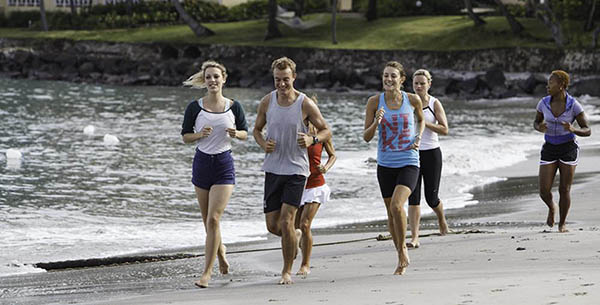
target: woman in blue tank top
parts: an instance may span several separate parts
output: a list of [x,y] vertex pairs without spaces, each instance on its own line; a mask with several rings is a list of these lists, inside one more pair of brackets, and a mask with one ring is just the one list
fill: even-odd
[[[565,71],[555,70],[550,75],[547,85],[548,96],[539,101],[534,125],[535,129],[545,134],[545,142],[542,148],[539,171],[539,193],[541,198],[549,208],[546,224],[553,228],[556,207],[552,194],[552,185],[558,168],[560,172],[559,193],[559,232],[568,232],[565,225],[567,215],[571,204],[570,195],[570,190],[578,160],[579,148],[576,142],[576,136],[591,136],[591,131],[581,104],[566,92],[569,82],[569,76]],[[572,125],[576,119],[580,128],[576,128]]]
[[387,62],[383,71],[382,78],[384,92],[369,98],[367,105],[363,137],[366,142],[370,142],[378,130],[377,178],[387,211],[388,217],[388,228],[392,236],[398,255],[398,264],[394,274],[402,275],[409,264],[409,258],[405,242],[407,225],[406,213],[403,206],[415,187],[419,171],[419,157],[418,150],[422,133],[425,126],[421,100],[418,95],[402,91],[402,84],[406,78],[406,74],[401,64],[395,61]]

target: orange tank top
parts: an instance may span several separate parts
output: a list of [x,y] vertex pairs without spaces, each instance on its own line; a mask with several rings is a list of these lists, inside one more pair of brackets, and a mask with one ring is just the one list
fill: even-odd
[[316,145],[312,145],[307,148],[308,152],[309,165],[310,169],[310,175],[308,178],[307,183],[305,188],[308,189],[324,185],[325,181],[323,174],[319,170],[317,166],[321,164],[321,158],[323,147],[323,143],[317,143]]

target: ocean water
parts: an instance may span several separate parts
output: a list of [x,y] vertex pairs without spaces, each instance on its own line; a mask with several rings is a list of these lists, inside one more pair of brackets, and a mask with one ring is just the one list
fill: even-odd
[[[194,146],[182,144],[180,133],[183,113],[190,101],[203,95],[201,90],[164,87],[124,87],[8,79],[0,79],[0,276],[43,271],[32,267],[33,263],[103,257],[161,250],[170,250],[203,245],[205,237],[199,210],[190,180]],[[539,149],[544,137],[532,129],[537,98],[516,98],[500,100],[453,100],[440,97],[446,110],[451,134],[441,138],[444,163],[440,195],[447,209],[454,209],[477,203],[468,192],[471,188],[505,178],[480,176],[476,172],[503,167],[524,160],[527,155]],[[321,110],[333,130],[338,160],[326,179],[332,190],[332,200],[321,207],[313,226],[322,227],[384,219],[386,215],[376,179],[376,165],[368,160],[376,157],[376,138],[369,144],[362,140],[365,100],[375,92],[332,93],[317,91]],[[222,237],[225,243],[261,240],[267,237],[262,208],[263,174],[260,170],[264,154],[250,135],[247,141],[235,141],[233,147],[237,176],[237,186],[222,219]],[[252,129],[259,100],[267,91],[227,88],[224,95],[241,101]],[[592,122],[600,121],[600,98],[584,96],[579,98]],[[9,148],[18,149],[23,155],[19,161],[6,159],[5,153]],[[117,145],[104,145],[104,134],[116,135],[120,141]],[[83,134],[86,125],[96,126],[94,135]],[[423,213],[432,213],[423,200]],[[582,138],[582,145],[596,144]]]

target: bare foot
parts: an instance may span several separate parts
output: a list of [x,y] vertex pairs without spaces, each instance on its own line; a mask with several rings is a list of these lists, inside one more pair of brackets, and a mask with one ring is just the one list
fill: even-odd
[[559,225],[558,231],[561,233],[565,233],[570,231],[567,229],[565,224],[561,224],[563,225]]
[[229,268],[230,266],[226,258],[226,253],[227,249],[225,245],[223,244],[221,244],[221,248],[219,252],[218,250],[219,269],[222,275],[223,274],[228,274],[229,272]]
[[300,247],[302,236],[302,231],[299,229],[295,229],[296,240],[296,244],[294,258],[295,260],[299,251],[300,253]]
[[[553,227],[554,223],[555,208],[553,205],[550,209],[549,207],[548,215],[546,223],[549,227]],[[559,230],[560,232],[560,227]]]
[[305,265],[302,265],[296,274],[297,275],[303,276],[307,276],[310,272],[310,267]]
[[291,279],[291,274],[287,273],[283,273],[282,276],[281,280],[279,282],[280,285],[286,285],[293,284],[292,277]]
[[208,282],[210,281],[211,275],[209,274],[203,274],[200,280],[199,280],[194,283],[197,287],[202,288],[207,288],[208,286]]
[[414,240],[410,242],[408,242],[406,243],[406,247],[409,248],[419,248],[420,246],[420,242],[418,240]]
[[441,219],[443,220],[439,221],[439,227],[440,235],[443,236],[447,234],[448,234],[449,230],[446,222],[445,219]]
[[408,254],[407,247],[403,245],[402,250],[402,251],[399,255],[399,263],[396,270],[395,269],[394,275],[401,275],[405,273],[406,269],[410,263],[410,260]]

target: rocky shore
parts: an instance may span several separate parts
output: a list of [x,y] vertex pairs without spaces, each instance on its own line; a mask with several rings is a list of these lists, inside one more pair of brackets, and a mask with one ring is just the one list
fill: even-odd
[[[426,68],[432,71],[434,79],[432,93],[438,95],[454,95],[469,98],[505,98],[523,95],[545,95],[546,76],[554,69],[564,69],[574,76],[570,90],[575,95],[586,94],[600,96],[600,52],[592,50],[556,50],[525,48],[513,48],[446,52],[442,51],[391,51],[314,49],[184,44],[179,45],[162,43],[140,44],[89,41],[10,39],[0,38],[0,74],[14,78],[19,78],[128,85],[155,85],[178,86],[190,75],[198,71],[202,60],[213,59],[223,62],[229,70],[228,87],[264,88],[272,86],[272,77],[269,71],[271,61],[278,56],[287,56],[299,63],[297,83],[297,88],[320,88],[338,91],[361,90],[377,90],[381,87],[380,75],[383,63],[390,60],[398,60],[404,64],[409,75],[418,68]],[[410,78],[405,84],[410,87]]]

